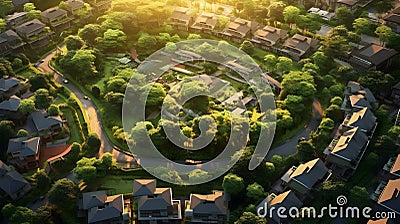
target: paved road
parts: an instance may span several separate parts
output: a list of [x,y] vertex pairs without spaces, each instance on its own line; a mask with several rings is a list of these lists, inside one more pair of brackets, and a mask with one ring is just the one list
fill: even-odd
[[312,113],[312,117],[308,124],[300,130],[297,134],[280,145],[271,149],[270,150],[267,155],[266,159],[269,160],[271,159],[273,155],[277,155],[286,156],[296,153],[296,147],[299,138],[304,137],[309,140],[309,136],[311,132],[311,131],[316,130],[316,129],[319,125],[323,112],[322,108],[319,101],[316,98],[313,103]]
[[55,50],[43,58],[44,62],[39,65],[38,69],[44,72],[52,73],[54,74],[54,78],[58,83],[62,84],[67,88],[73,93],[75,94],[82,104],[86,111],[82,112],[86,112],[89,118],[91,132],[96,133],[99,137],[102,143],[99,152],[98,157],[99,157],[106,152],[111,152],[119,164],[124,167],[135,167],[136,165],[135,159],[131,156],[126,154],[119,151],[114,148],[115,147],[110,141],[107,135],[102,127],[100,116],[98,111],[96,107],[92,101],[84,99],[84,95],[78,87],[71,82],[67,84],[63,84],[64,77],[53,70],[49,65],[50,61],[55,56],[56,52]]

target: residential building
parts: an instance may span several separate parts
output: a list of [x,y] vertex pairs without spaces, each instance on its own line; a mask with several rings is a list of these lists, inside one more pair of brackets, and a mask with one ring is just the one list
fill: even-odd
[[245,20],[240,18],[235,18],[229,22],[223,31],[219,33],[220,36],[229,40],[241,43],[244,40],[252,35],[259,27],[259,23],[252,21]]
[[[285,192],[277,195],[273,193],[263,200],[257,207],[257,211],[259,211],[261,215],[266,214],[265,219],[266,218],[268,223],[280,224],[281,223],[289,223],[288,220],[290,216],[288,215],[289,209],[294,208],[300,209],[303,204],[298,198],[292,190],[289,190]],[[278,216],[277,210],[282,211]],[[284,214],[287,218],[282,218]],[[286,208],[283,210],[282,208]]]
[[48,43],[50,39],[50,36],[51,32],[47,29],[46,28],[45,24],[44,24],[37,19],[32,20],[17,26],[15,29],[19,36],[23,38],[25,42],[26,42],[32,47],[34,47],[44,45]]
[[53,29],[56,30],[60,30],[65,29],[70,27],[70,23],[72,19],[68,15],[67,11],[59,8],[60,7],[53,7],[41,12],[42,21],[48,25]]
[[190,23],[192,22],[192,17],[190,14],[190,9],[182,7],[175,7],[173,12],[171,16],[168,18],[169,24],[179,29],[187,31],[189,30]]
[[356,49],[351,52],[349,62],[355,69],[360,70],[376,70],[387,71],[391,66],[393,58],[399,53],[393,49],[386,48],[382,46],[374,44],[370,44],[360,49]]
[[214,30],[218,23],[218,18],[215,14],[206,12],[202,12],[200,16],[197,17],[195,21],[191,27],[194,30],[206,33],[212,34]]
[[275,46],[278,43],[282,41],[287,37],[288,33],[288,31],[277,28],[270,26],[265,26],[264,28],[260,29],[259,29],[254,33],[254,37],[251,40],[255,46],[265,49],[269,50],[271,46]]
[[400,6],[399,6],[384,16],[383,19],[385,21],[385,25],[391,28],[392,28],[393,31],[397,33],[400,33]]
[[133,196],[138,200],[137,217],[138,221],[145,224],[150,223],[180,223],[182,219],[181,209],[181,205],[180,200],[172,200],[172,188],[156,188],[156,180],[142,179],[135,179],[133,185]]
[[334,139],[329,146],[325,149],[324,154],[326,155],[326,159],[327,167],[331,169],[332,173],[345,179],[349,178],[357,168],[359,163],[362,158],[369,143],[369,140],[365,133],[358,127],[356,127],[344,132],[339,137]]
[[44,138],[50,138],[53,136],[57,135],[61,129],[63,124],[63,119],[59,116],[49,116],[45,110],[37,110],[30,115],[32,119],[38,135]]
[[204,195],[198,194],[190,194],[190,200],[185,200],[185,209],[186,223],[220,223],[218,224],[226,223],[229,217],[228,202],[225,195],[223,191],[215,191],[211,194]]
[[105,191],[98,191],[94,192],[87,192],[82,194],[82,198],[78,202],[78,216],[81,217],[87,216],[87,223],[92,224],[99,224],[103,223],[116,224],[122,224],[129,219],[129,215],[125,206],[124,198],[122,194],[115,195],[111,196],[106,195]]
[[9,120],[15,121],[15,122],[23,120],[23,114],[19,111],[19,107],[21,100],[20,98],[14,95],[8,99],[1,102],[0,103],[0,120],[6,119]]
[[8,195],[12,200],[16,200],[21,198],[22,197],[32,189],[31,185],[24,179],[22,175],[15,170],[10,169],[7,165],[0,160],[0,191],[5,193],[1,194],[0,198],[3,198],[3,195]]
[[14,28],[28,21],[29,19],[27,15],[29,14],[26,12],[16,12],[10,15],[7,15],[5,19],[6,22],[9,27]]
[[336,3],[336,10],[341,7],[345,7],[346,8],[351,12],[355,12],[357,10],[358,6],[358,4],[359,0],[338,0]]
[[333,18],[335,14],[321,9],[319,8],[311,7],[313,8],[308,9],[307,12],[312,14],[316,14],[320,16],[321,16],[321,18],[327,21],[328,21],[332,18]]
[[18,35],[17,33],[16,33],[12,30],[8,30],[3,33],[0,34],[0,56],[6,56],[13,53],[17,53],[25,44],[22,40]]
[[352,113],[349,113],[343,122],[342,126],[344,131],[349,129],[351,128],[358,127],[369,136],[372,132],[373,133],[376,127],[377,123],[377,119],[372,112],[368,107],[364,107],[364,108],[359,110]]
[[292,190],[301,195],[306,195],[318,185],[328,179],[331,175],[329,170],[321,159],[315,159],[300,165],[298,167],[294,166],[290,169],[281,177],[282,185]]
[[400,178],[392,180],[390,180],[387,182],[379,196],[377,203],[383,207],[384,208],[394,212],[398,215],[400,215]]
[[390,158],[386,164],[384,165],[383,170],[384,172],[388,174],[388,178],[391,179],[396,179],[400,178],[400,154],[399,154],[395,157]]
[[12,158],[9,162],[19,169],[23,170],[27,170],[37,168],[39,164],[40,146],[40,137],[34,137],[30,138],[28,137],[18,138],[10,139],[9,142],[7,152]]
[[94,12],[103,12],[107,10],[111,7],[112,0],[83,0],[88,3],[92,6]]
[[373,110],[378,108],[379,105],[376,99],[372,93],[369,89],[364,87],[358,83],[353,81],[349,81],[344,93],[345,96],[341,108],[343,111],[348,112],[357,111],[365,108],[366,107]]
[[293,37],[289,38],[285,41],[283,45],[283,49],[281,49],[282,53],[284,53],[288,56],[295,60],[299,60],[307,54],[308,54],[316,50],[319,44],[319,41],[315,39],[297,34],[296,33]]
[[0,78],[0,101],[3,100],[10,98],[13,95],[19,95],[24,93],[27,89],[27,84],[23,84],[19,79],[13,77],[5,76],[2,78]]
[[79,15],[80,11],[85,10],[86,10],[86,7],[84,2],[79,0],[69,0],[65,2],[66,4],[67,10],[71,15],[75,16]]

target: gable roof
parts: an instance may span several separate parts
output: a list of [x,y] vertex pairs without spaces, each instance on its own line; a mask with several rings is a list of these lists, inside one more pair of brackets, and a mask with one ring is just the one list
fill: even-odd
[[286,40],[284,44],[286,46],[297,50],[303,54],[309,50],[311,48],[313,48],[317,46],[319,42],[318,40],[308,37],[303,36],[298,34],[295,34],[294,36]]
[[0,189],[1,189],[13,198],[14,197],[13,195],[21,189],[25,187],[25,186],[29,184],[22,176],[22,175],[15,170],[11,170],[4,175],[0,177]]
[[[386,48],[384,47],[376,44],[372,44],[364,47],[359,50],[354,50],[351,54],[357,58],[361,58],[361,59],[365,60],[371,64],[375,65],[379,65],[384,62],[398,54],[397,50]],[[355,60],[351,60],[355,62],[357,62]]]
[[399,179],[393,180],[389,180],[387,184],[381,194],[377,202],[385,207],[386,207],[394,211],[399,214],[400,214],[400,177]]
[[42,12],[41,11],[41,16],[49,19],[53,19],[63,15],[66,15],[67,13],[68,12],[64,10],[59,8],[60,7],[54,7],[50,8]]
[[371,107],[371,104],[373,104],[377,103],[377,100],[369,89],[364,87],[360,84],[356,82],[352,81],[349,81],[347,86],[350,96],[351,107],[357,106],[366,107]]
[[16,78],[11,77],[9,78],[4,78],[4,77],[0,79],[0,91],[6,92],[13,87],[17,85],[22,81]]
[[44,110],[37,110],[31,114],[35,126],[39,132],[47,129],[55,125],[58,125],[62,123],[62,120],[60,116],[48,116],[47,112]]
[[11,170],[4,162],[0,160],[0,176],[2,176]]
[[371,131],[372,129],[375,125],[377,119],[368,107],[364,107],[364,108],[356,112],[355,112],[351,115],[350,119],[344,121],[346,125],[353,127],[359,127],[367,131]]
[[3,110],[15,112],[18,110],[21,100],[20,98],[14,95],[7,100],[1,102],[0,105],[0,110]]
[[259,23],[239,18],[235,18],[234,20],[229,22],[226,27],[227,27],[228,30],[230,30],[234,31],[242,36],[242,37],[246,35],[251,31],[255,30],[259,25]]
[[173,13],[169,18],[172,19],[181,20],[187,22],[189,22],[191,18],[191,15],[189,13],[190,9],[182,7],[177,6],[176,8],[175,6]]
[[390,170],[390,173],[400,175],[400,154],[398,154],[398,155]]
[[105,201],[102,205],[95,207],[90,208],[88,212],[88,223],[94,223],[104,221],[115,218],[121,217],[124,209],[124,201],[123,196],[124,195],[120,194],[119,195],[107,196]]
[[0,34],[0,43],[8,42],[12,42],[16,40],[20,39],[20,38],[17,33],[16,33],[12,30],[8,30]]
[[226,215],[228,210],[224,197],[224,192],[222,191],[215,191],[211,194],[204,195],[198,194],[191,194],[190,197],[190,209],[192,209],[194,213],[201,214],[211,214],[220,215],[218,214]]
[[156,180],[154,179],[136,179],[134,180],[133,189],[133,195],[134,197],[138,196],[151,195],[155,192],[156,188]]
[[138,199],[138,208],[142,211],[149,210],[147,211],[160,210],[165,210],[170,206],[172,205],[172,189],[170,188],[156,188],[154,192],[154,194],[141,196]]
[[400,24],[400,6],[396,8],[391,12],[383,17],[384,20],[387,21],[395,23]]
[[310,189],[320,180],[328,173],[328,169],[325,165],[323,161],[321,159],[317,158],[317,159],[312,160],[304,164],[300,164],[297,168],[290,176],[290,178],[299,182],[303,185]]
[[270,26],[265,26],[264,28],[260,29],[257,30],[254,35],[259,38],[270,42],[273,43],[277,42],[279,40],[284,38],[288,33],[288,31],[277,28]]
[[331,152],[331,154],[334,154],[346,159],[350,161],[354,161],[358,156],[367,142],[368,141],[368,137],[357,127],[355,127],[343,133],[340,137],[334,148]]
[[32,32],[37,30],[42,29],[45,27],[45,24],[44,24],[40,21],[37,19],[33,19],[35,20],[32,20],[22,24],[15,28],[15,29],[18,33],[27,34],[31,33]]
[[21,137],[23,138],[18,138],[10,139],[9,141],[7,153],[15,153],[19,152],[19,156],[24,157],[29,156],[33,156],[37,154],[39,149],[40,137],[34,137],[30,138],[26,137]]
[[105,192],[106,191],[97,191],[93,192],[87,192],[82,194],[83,198],[82,200],[83,204],[83,209],[87,210],[91,208],[103,205],[106,200],[107,196]]
[[77,0],[70,0],[66,1],[66,3],[69,9],[70,8],[72,10],[74,10],[82,7],[83,5],[84,7],[84,2]]
[[212,27],[213,28],[217,25],[218,21],[215,14],[206,12],[204,12],[199,16],[197,17],[193,25],[194,27],[199,25],[200,24],[206,24]]
[[29,13],[26,12],[16,12],[10,15],[7,15],[6,18],[5,17],[7,23],[17,18],[25,16]]

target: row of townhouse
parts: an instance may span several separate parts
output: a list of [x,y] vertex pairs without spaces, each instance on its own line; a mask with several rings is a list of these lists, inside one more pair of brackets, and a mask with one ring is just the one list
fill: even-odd
[[96,12],[108,9],[111,4],[111,0],[85,0],[85,2],[78,0],[66,0],[65,4],[67,11],[58,7],[53,7],[41,12],[41,18],[30,20],[27,12],[16,12],[12,15],[8,15],[5,20],[8,28],[5,32],[0,34],[0,56],[4,56],[22,51],[27,47],[37,47],[45,45],[49,42],[53,33],[70,27],[72,21],[78,18],[78,16],[81,10],[86,10],[87,5],[86,1]]
[[230,20],[224,28],[218,26],[218,21],[219,15],[213,14],[214,13],[203,12],[195,19],[193,18],[191,9],[180,7],[176,7],[168,20],[169,24],[181,30],[206,33],[214,35],[235,42],[242,42],[245,40],[249,40],[257,47],[285,55],[294,59],[294,60],[298,60],[317,49],[319,45],[319,41],[315,39],[297,34],[291,37],[288,36],[288,31],[269,26],[265,26],[263,27],[257,22],[246,20],[239,18],[230,18]]
[[[345,101],[343,108],[346,113],[345,119],[339,128],[338,133],[332,142],[324,151],[325,159],[318,158],[291,168],[282,176],[278,185],[274,185],[270,195],[263,200],[257,207],[260,214],[266,214],[267,223],[283,223],[290,222],[289,218],[282,219],[282,214],[288,216],[291,208],[301,209],[305,200],[315,192],[319,190],[322,183],[327,180],[333,175],[346,180],[353,174],[363,156],[377,125],[376,118],[372,112],[373,108],[377,108],[377,102],[369,89],[363,87],[359,84],[354,82],[349,82],[348,87],[345,92]],[[283,213],[278,214],[278,208],[284,208]]]
[[[205,195],[199,194],[191,194],[189,200],[182,201],[173,199],[172,188],[160,188],[156,186],[156,180],[152,179],[135,179],[133,185],[132,200],[128,198],[124,199],[124,195],[120,194],[119,195],[107,196],[104,191],[89,192],[83,193],[82,199],[78,200],[78,217],[87,217],[87,223],[112,223],[114,224],[123,223],[130,218],[134,219],[138,224],[148,224],[153,223],[158,224],[169,223],[167,224],[181,223],[185,220],[186,223],[225,223],[228,219],[229,215],[227,195],[220,191],[214,191],[210,194]],[[135,208],[135,215],[131,209],[132,204]]]

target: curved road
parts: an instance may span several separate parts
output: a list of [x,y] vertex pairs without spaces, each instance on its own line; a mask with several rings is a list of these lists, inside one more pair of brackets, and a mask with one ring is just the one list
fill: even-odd
[[57,49],[47,55],[43,58],[44,62],[39,65],[38,67],[41,71],[54,74],[54,79],[59,83],[63,85],[76,95],[82,104],[85,109],[89,119],[91,132],[96,133],[99,137],[101,141],[101,146],[99,152],[98,157],[100,157],[106,152],[112,153],[117,162],[122,166],[128,168],[138,166],[133,156],[127,154],[116,150],[114,145],[110,141],[107,135],[102,127],[100,116],[98,111],[96,107],[92,101],[84,99],[84,93],[75,85],[71,81],[67,84],[63,84],[64,77],[57,71],[52,69],[49,65],[50,62],[57,52]]

